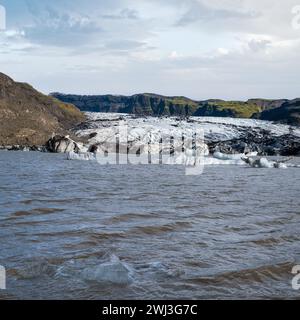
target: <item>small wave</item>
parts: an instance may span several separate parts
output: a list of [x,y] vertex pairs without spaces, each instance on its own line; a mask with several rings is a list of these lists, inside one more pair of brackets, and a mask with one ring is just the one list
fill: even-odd
[[78,243],[68,243],[63,245],[64,248],[69,249],[85,249],[93,247],[95,247],[99,244],[95,241],[91,241],[91,240],[89,241],[82,241]]
[[26,263],[20,268],[10,269],[7,274],[19,280],[24,280],[38,278],[43,276],[54,277],[56,273],[56,266],[51,264],[47,261],[43,260],[39,261],[34,261]]
[[237,284],[240,283],[254,283],[252,282],[262,283],[269,279],[278,280],[284,276],[289,275],[294,265],[294,263],[289,262],[279,263],[280,264],[260,266],[255,268],[249,269],[244,269],[236,271],[231,271],[215,275],[215,276],[204,277],[189,279],[189,282],[195,283],[199,283],[209,285],[221,285],[225,284],[232,285],[233,282]]
[[193,260],[187,260],[186,262],[185,260],[185,265],[192,267],[203,268],[210,268],[211,266],[212,265],[205,262]]
[[126,213],[128,214],[123,214],[116,216],[114,216],[108,219],[107,222],[108,223],[113,223],[124,222],[132,220],[143,219],[151,219],[155,216],[152,214],[142,214],[130,213]]
[[57,199],[49,198],[48,196],[50,195],[45,195],[45,197],[43,198],[33,199],[21,201],[18,203],[25,204],[31,204],[35,202],[40,203],[47,203],[53,204],[51,203],[60,204],[64,204],[77,203],[85,201],[85,202],[89,200],[94,200],[98,198],[92,198],[92,199],[88,197],[86,198],[81,198],[75,197],[71,198]]
[[48,220],[36,221],[31,220],[29,221],[21,221],[15,222],[15,225],[20,226],[36,226],[41,225],[45,226],[47,224],[52,225],[53,223],[53,221],[52,220]]
[[181,222],[177,222],[170,224],[161,225],[153,226],[139,226],[132,229],[130,230],[134,233],[140,233],[150,235],[154,235],[167,232],[170,232],[182,229],[182,228],[186,228],[191,226],[191,223],[189,222],[179,221]]
[[34,235],[40,236],[51,237],[57,237],[61,236],[65,237],[70,236],[79,236],[85,231],[81,230],[66,230],[62,231],[50,232],[45,232],[35,233]]
[[259,221],[256,224],[260,226],[268,226],[285,225],[289,223],[292,219],[292,217],[290,216],[285,216],[287,217],[282,217],[275,219]]
[[140,264],[135,265],[135,268],[136,272],[140,274],[143,278],[147,277],[151,276],[150,277],[158,279],[175,278],[177,279],[184,274],[185,274],[185,271],[180,268],[166,264],[160,261],[154,261],[146,263],[138,265]]
[[246,242],[250,243],[248,242],[261,246],[271,246],[280,244],[284,242],[300,241],[299,240],[299,238],[295,236],[289,236],[291,237],[285,236],[277,238],[273,237],[269,237],[255,240],[249,241]]
[[12,213],[11,215],[12,219],[14,217],[23,217],[33,215],[45,215],[63,211],[66,209],[50,208],[38,208],[27,211],[17,211]]
[[87,234],[89,238],[89,239],[98,241],[101,240],[113,239],[120,238],[124,238],[126,237],[126,233],[122,231],[118,232],[110,231],[112,232],[92,232]]

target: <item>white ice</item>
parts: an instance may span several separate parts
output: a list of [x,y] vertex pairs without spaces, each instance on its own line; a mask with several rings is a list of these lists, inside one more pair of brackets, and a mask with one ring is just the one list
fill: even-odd
[[116,284],[123,285],[130,284],[132,281],[132,271],[126,264],[121,262],[118,257],[112,254],[110,261],[101,264],[97,266],[88,268],[83,271],[83,275],[84,279],[91,281],[100,282],[108,282]]
[[[177,136],[181,135],[182,131],[189,133],[196,129],[203,130],[205,139],[212,141],[223,141],[238,138],[250,127],[254,130],[259,129],[269,130],[273,135],[278,136],[290,133],[290,126],[271,122],[253,119],[222,118],[220,117],[190,117],[189,120],[181,120],[175,117],[166,117],[162,118],[154,117],[135,117],[134,115],[109,113],[90,113],[86,113],[88,118],[92,123],[92,129],[80,130],[76,133],[81,136],[96,132],[99,134],[90,141],[95,143],[105,141],[111,134],[118,123],[120,118],[127,123],[130,130],[130,134],[133,138],[146,131],[151,133],[154,140],[156,136],[163,134],[170,136]],[[294,127],[293,135],[300,136],[300,128]],[[107,122],[102,120],[110,120]]]

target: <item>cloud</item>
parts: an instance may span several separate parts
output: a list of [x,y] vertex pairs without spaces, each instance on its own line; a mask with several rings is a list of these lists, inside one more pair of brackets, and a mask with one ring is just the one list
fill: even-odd
[[7,30],[0,31],[0,53],[8,55],[14,53],[18,52],[19,53],[26,53],[31,52],[37,47],[25,39],[25,31],[23,30],[11,29],[5,29]]
[[119,50],[127,50],[136,49],[140,48],[145,47],[146,43],[144,42],[137,41],[133,40],[128,40],[125,39],[121,40],[111,41],[107,43],[106,43],[105,47],[108,49]]
[[134,20],[139,20],[138,13],[136,10],[132,9],[125,8],[118,13],[114,14],[105,14],[101,16],[101,17],[105,19],[118,20],[125,19]]
[[102,29],[90,16],[78,13],[70,12],[64,12],[54,9],[51,7],[47,7],[36,16],[33,19],[31,24],[25,27],[26,38],[35,43],[52,46],[70,46],[83,45],[89,42],[93,36],[93,35],[101,33]]
[[109,2],[102,1],[86,0],[86,5],[77,0],[72,1],[68,0],[59,1],[55,0],[42,2],[34,0],[20,0],[27,7],[23,14],[27,16],[26,22],[22,27],[27,42],[45,47],[53,47],[64,48],[70,52],[84,53],[90,50],[101,50],[104,52],[109,49],[114,50],[128,50],[138,48],[142,48],[148,31],[144,24],[137,28],[139,22],[138,11],[132,8],[126,7],[120,10],[120,4],[123,1],[113,0]]
[[248,43],[249,49],[255,52],[262,50],[264,50],[272,43],[271,40],[263,39],[251,39]]
[[232,10],[222,8],[214,7],[208,5],[200,1],[190,1],[189,7],[185,13],[178,20],[175,25],[180,26],[185,26],[193,23],[200,22],[209,23],[211,24],[223,22],[231,19],[232,20],[239,19],[237,20],[248,19],[252,19],[258,16],[258,12],[239,9],[230,9]]

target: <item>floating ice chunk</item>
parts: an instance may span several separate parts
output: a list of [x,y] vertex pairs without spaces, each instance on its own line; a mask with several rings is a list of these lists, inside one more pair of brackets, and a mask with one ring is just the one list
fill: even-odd
[[288,166],[284,163],[276,163],[275,161],[274,166],[274,168],[283,169],[287,169]]
[[270,168],[274,167],[274,166],[273,162],[269,161],[265,158],[261,158],[260,160],[259,158],[258,167],[263,168]]
[[[246,154],[226,154],[219,152],[215,152],[213,155],[214,158],[222,160],[240,160],[241,158],[246,156]],[[254,152],[247,154],[247,156],[257,156],[258,153],[257,152]]]
[[87,280],[99,282],[108,282],[116,284],[124,285],[132,283],[132,271],[126,264],[121,262],[118,257],[112,256],[110,261],[99,265],[95,267],[85,269],[83,272],[83,277]]
[[[207,156],[201,156],[195,157],[188,153],[183,153],[176,155],[172,157],[165,157],[163,163],[167,165],[180,165],[189,166],[202,165],[206,166],[213,165],[245,165],[245,163],[249,164],[252,168],[272,168],[285,169],[289,167],[299,167],[299,166],[290,164],[286,164],[282,162],[278,161],[270,161],[265,158],[256,159],[251,157],[257,156],[256,152],[249,154],[246,156],[242,154],[234,154],[230,155],[224,154],[220,152],[215,152],[213,157]],[[87,152],[82,152],[78,153],[72,152],[67,153],[67,159],[70,160],[97,161],[97,155],[93,153]],[[159,164],[159,159],[152,159],[152,164]]]
[[212,157],[204,157],[203,161],[204,165],[244,165],[244,163],[240,158],[234,159],[220,159]]
[[294,165],[287,164],[285,163],[291,159],[280,160],[276,161],[270,161],[267,159],[263,157],[263,158],[256,159],[249,157],[250,158],[245,157],[241,159],[249,165],[254,168],[270,168],[285,169],[288,167],[293,167]]
[[74,152],[68,152],[67,157],[68,160],[83,160],[87,161],[92,160],[96,160],[96,158],[95,154],[87,152],[76,153]]

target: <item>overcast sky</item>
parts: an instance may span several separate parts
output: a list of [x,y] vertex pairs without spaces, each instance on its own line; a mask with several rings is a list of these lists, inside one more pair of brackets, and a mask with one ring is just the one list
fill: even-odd
[[300,29],[294,28],[292,22],[300,21],[292,11],[293,7],[299,5],[300,14],[300,0],[108,0],[0,0],[0,4],[6,8],[7,21],[6,30],[0,31],[0,70],[18,81],[28,82],[45,93],[56,91],[67,93],[88,94],[130,94],[146,92],[152,92],[168,95],[183,95],[196,99],[218,98],[229,99],[246,99],[252,97],[277,98],[291,98],[300,97]]

